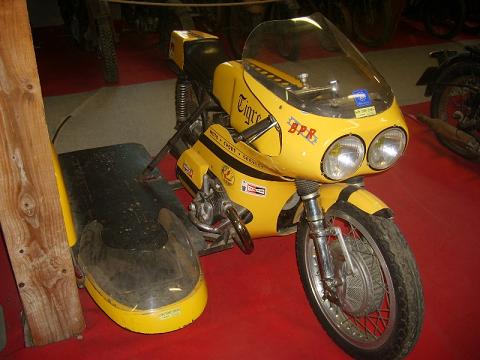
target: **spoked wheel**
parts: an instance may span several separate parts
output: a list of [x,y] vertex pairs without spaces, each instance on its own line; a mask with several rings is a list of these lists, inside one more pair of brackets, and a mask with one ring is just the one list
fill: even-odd
[[[439,86],[436,87],[432,96],[431,107],[431,117],[439,119],[448,123],[456,128],[468,133],[474,137],[480,142],[480,64],[477,62],[461,62],[452,65],[444,70],[438,80]],[[478,149],[471,149],[461,142],[455,142],[454,139],[444,137],[440,134],[436,134],[439,141],[453,151],[462,156],[468,159],[476,159],[480,160],[480,154]],[[447,86],[449,83],[456,86]]]
[[366,358],[387,359],[405,357],[413,347],[419,335],[423,318],[423,296],[417,268],[413,257],[403,237],[392,220],[369,215],[349,204],[337,203],[326,214],[326,225],[340,227],[350,253],[355,272],[350,274],[338,240],[333,237],[329,239],[329,246],[335,269],[336,288],[326,292],[326,286],[321,278],[314,242],[310,237],[308,226],[304,220],[299,226],[296,245],[297,259],[301,279],[311,306],[322,325],[335,342],[354,358]]

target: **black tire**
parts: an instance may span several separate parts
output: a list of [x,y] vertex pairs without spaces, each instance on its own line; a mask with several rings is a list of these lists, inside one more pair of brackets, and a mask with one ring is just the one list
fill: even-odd
[[352,38],[353,34],[353,30],[352,15],[349,8],[342,2],[331,2],[328,15],[328,19],[338,27],[347,38]]
[[357,270],[357,275],[345,275],[346,264],[337,241],[329,238],[329,246],[338,275],[343,274],[343,283],[338,288],[337,294],[342,300],[336,303],[325,298],[316,260],[315,248],[309,234],[309,228],[304,219],[299,225],[296,243],[296,252],[301,281],[313,311],[329,336],[347,353],[357,359],[385,359],[402,358],[412,350],[418,338],[422,326],[424,309],[422,288],[415,260],[404,238],[392,220],[370,215],[347,203],[340,202],[333,205],[326,214],[326,223],[340,227],[349,248],[353,263]]
[[[432,118],[436,118],[446,122],[466,132],[475,137],[480,138],[480,123],[479,96],[478,92],[460,85],[468,85],[480,88],[480,62],[472,60],[467,60],[452,64],[444,69],[438,79],[432,95],[430,111]],[[445,137],[437,133],[436,135],[439,141],[451,150],[464,157],[471,160],[475,159],[480,160],[478,153],[471,151],[463,145]],[[461,86],[442,86],[442,84],[456,84]],[[455,113],[458,118],[453,118]],[[473,119],[465,121],[462,119]]]
[[353,8],[351,12],[352,16],[352,26],[354,34],[359,42],[370,47],[378,47],[383,45],[390,40],[393,34],[395,27],[392,4],[391,0],[362,0],[354,2]]
[[451,39],[461,31],[466,18],[466,6],[464,0],[428,0],[425,5],[424,12],[424,23],[427,31],[434,36],[444,39]]
[[231,50],[236,59],[241,59],[245,43],[251,31],[258,25],[264,21],[265,15],[265,7],[262,11],[258,10],[258,5],[255,5],[255,11],[252,12],[250,7],[240,6],[231,8],[228,16],[229,22],[228,20],[227,34]]
[[104,78],[105,82],[110,84],[118,82],[119,75],[117,58],[115,44],[115,40],[114,35],[109,19],[103,18],[98,20],[97,26],[98,34],[98,52],[102,62],[102,66]]

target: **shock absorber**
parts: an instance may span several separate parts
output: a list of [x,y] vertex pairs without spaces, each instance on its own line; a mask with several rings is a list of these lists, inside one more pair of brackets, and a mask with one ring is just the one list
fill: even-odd
[[182,73],[178,77],[176,84],[175,93],[175,101],[176,117],[177,121],[176,128],[178,129],[181,124],[187,120],[189,115],[188,96],[190,96],[192,90],[192,86],[191,82],[187,79],[186,75]]
[[322,210],[318,203],[317,199],[319,196],[319,183],[313,181],[303,180],[295,180],[297,191],[303,202],[305,211],[305,216],[309,227],[312,240],[313,240],[317,255],[318,263],[325,281],[330,285],[334,280],[334,272],[333,263],[327,243],[327,233],[324,227],[323,219],[324,219]]

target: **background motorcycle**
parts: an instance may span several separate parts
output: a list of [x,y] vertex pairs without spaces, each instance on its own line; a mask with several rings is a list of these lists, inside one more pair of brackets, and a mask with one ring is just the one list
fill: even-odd
[[430,118],[419,116],[420,120],[428,124],[434,131],[440,142],[456,153],[468,159],[480,160],[480,48],[467,46],[462,54],[454,51],[440,51],[431,53],[430,56],[438,59],[438,66],[427,68],[421,78],[417,81],[417,85],[427,85],[425,96],[431,96]]

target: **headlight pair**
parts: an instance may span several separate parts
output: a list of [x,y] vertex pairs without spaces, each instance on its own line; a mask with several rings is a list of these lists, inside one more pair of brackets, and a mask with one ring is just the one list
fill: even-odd
[[[340,180],[348,178],[356,172],[362,163],[365,153],[365,144],[360,138],[354,135],[350,135],[337,139],[327,150],[321,164],[321,168],[326,177],[332,180]],[[406,145],[406,133],[402,128],[395,127],[384,130],[376,136],[370,145],[367,155],[367,160],[370,167],[375,170],[383,170],[393,165],[403,153]]]

